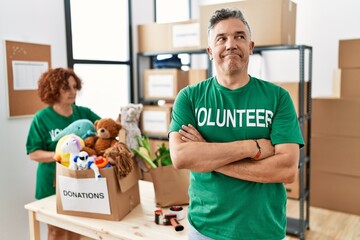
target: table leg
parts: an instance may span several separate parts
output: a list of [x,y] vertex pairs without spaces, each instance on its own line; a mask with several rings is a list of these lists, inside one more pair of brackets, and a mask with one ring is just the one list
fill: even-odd
[[36,221],[36,213],[32,211],[29,211],[29,226],[30,240],[40,240],[40,223],[37,219]]

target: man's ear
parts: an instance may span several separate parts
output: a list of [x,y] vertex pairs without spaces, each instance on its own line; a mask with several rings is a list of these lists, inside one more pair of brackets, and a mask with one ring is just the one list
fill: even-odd
[[210,47],[208,47],[207,50],[208,55],[210,60],[214,60],[213,59],[212,51]]
[[253,54],[254,45],[254,41],[250,41],[249,47],[250,49],[249,50],[250,54]]

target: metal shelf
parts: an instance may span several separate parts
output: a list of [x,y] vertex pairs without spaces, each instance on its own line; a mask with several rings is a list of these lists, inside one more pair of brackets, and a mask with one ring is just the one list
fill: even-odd
[[[309,209],[310,205],[310,165],[311,161],[310,152],[311,129],[312,101],[311,95],[312,79],[312,47],[305,45],[284,45],[280,46],[267,46],[255,47],[253,51],[254,54],[260,54],[265,51],[276,51],[293,50],[299,52],[299,121],[303,135],[303,136],[307,136],[307,150],[301,149],[299,165],[299,171],[300,175],[299,186],[300,196],[298,200],[299,204],[299,218],[287,218],[287,234],[293,235],[299,237],[299,239],[305,239],[305,232],[309,229],[310,223]],[[156,101],[146,101],[143,97],[143,90],[141,72],[143,69],[152,68],[152,58],[161,54],[205,54],[208,52],[204,49],[200,49],[198,50],[194,50],[174,52],[146,52],[138,53],[137,58],[137,81],[138,85],[137,100],[139,102],[146,103],[152,105],[156,104]],[[305,60],[307,57],[308,63],[307,90],[305,87]],[[209,59],[208,68],[208,77],[212,76],[211,62]],[[307,129],[304,128],[305,121],[307,121]],[[161,137],[151,136],[154,138],[162,139]],[[145,68],[141,68],[144,64],[148,65]],[[309,53],[306,56],[305,52]]]

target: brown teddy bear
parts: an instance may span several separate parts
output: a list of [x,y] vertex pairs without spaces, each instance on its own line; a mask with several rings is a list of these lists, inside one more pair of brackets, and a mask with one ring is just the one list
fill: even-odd
[[120,129],[121,131],[122,126],[121,124],[110,118],[104,118],[94,122],[94,124],[96,131],[97,135],[88,137],[84,139],[85,146],[82,150],[87,152],[90,156],[94,155],[98,156],[102,156],[104,154],[105,150],[117,143],[116,137],[118,136]]

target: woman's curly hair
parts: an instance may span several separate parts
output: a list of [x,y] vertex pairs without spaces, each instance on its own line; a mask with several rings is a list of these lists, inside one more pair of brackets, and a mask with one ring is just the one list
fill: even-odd
[[50,69],[42,74],[38,82],[38,96],[40,97],[41,101],[49,105],[52,105],[59,101],[60,95],[60,89],[66,90],[70,89],[68,80],[71,75],[76,81],[76,86],[77,90],[81,90],[82,84],[81,80],[75,73],[72,69],[68,68],[69,69],[61,68],[56,68],[54,69]]

